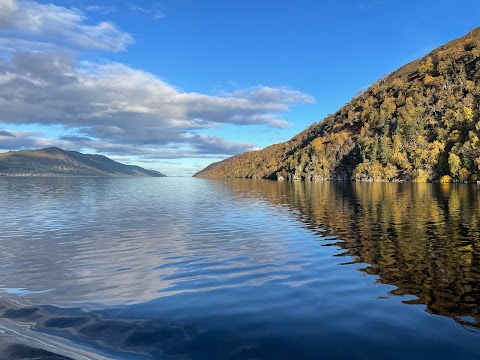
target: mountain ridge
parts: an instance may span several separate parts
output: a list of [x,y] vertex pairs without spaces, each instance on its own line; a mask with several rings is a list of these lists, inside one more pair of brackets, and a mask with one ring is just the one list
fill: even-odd
[[56,147],[42,148],[44,149],[12,151],[0,153],[0,174],[10,176],[121,176],[154,177],[166,177],[161,172],[145,169],[141,167],[133,165],[126,165],[115,161],[105,156],[96,154],[83,154],[79,152],[66,150]]
[[210,165],[193,176],[208,178],[227,178],[232,177],[301,180],[353,180],[376,181],[436,181],[449,182],[453,181],[474,182],[480,180],[480,125],[479,116],[480,94],[480,28],[476,28],[464,36],[444,44],[423,57],[408,63],[373,84],[369,88],[320,122],[315,123],[286,142],[275,144],[261,150],[240,154]]

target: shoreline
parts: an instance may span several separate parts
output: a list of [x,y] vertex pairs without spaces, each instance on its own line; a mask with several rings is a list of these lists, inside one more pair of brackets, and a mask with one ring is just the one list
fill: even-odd
[[389,180],[367,180],[345,179],[302,179],[304,178],[297,179],[273,178],[267,178],[245,177],[213,177],[193,176],[191,177],[209,180],[233,180],[237,179],[252,180],[262,180],[284,182],[327,182],[360,183],[400,183],[423,184],[449,184],[480,185],[480,180],[475,182],[470,182],[452,181],[448,182],[436,181],[424,182],[408,180],[399,179]]

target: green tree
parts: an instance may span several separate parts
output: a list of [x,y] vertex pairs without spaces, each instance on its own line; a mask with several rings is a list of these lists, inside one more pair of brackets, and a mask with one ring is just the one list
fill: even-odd
[[371,148],[370,155],[370,160],[372,161],[376,161],[378,157],[379,144],[379,140],[378,135],[375,135]]

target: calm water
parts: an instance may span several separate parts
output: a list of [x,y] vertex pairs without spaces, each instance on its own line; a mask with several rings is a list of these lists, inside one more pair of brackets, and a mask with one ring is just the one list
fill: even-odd
[[22,336],[76,349],[69,351],[72,359],[82,351],[82,358],[145,359],[151,358],[180,359],[421,359],[472,359],[480,357],[480,186],[442,184],[389,184],[282,182],[246,180],[217,181],[197,179],[161,178],[0,178],[0,328],[11,338]]

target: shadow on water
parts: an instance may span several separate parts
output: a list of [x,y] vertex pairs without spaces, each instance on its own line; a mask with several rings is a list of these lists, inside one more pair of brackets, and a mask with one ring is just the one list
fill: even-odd
[[299,220],[321,235],[334,237],[339,240],[335,244],[346,251],[338,256],[351,256],[355,262],[368,264],[360,271],[378,276],[377,282],[397,286],[390,295],[415,295],[417,299],[403,302],[411,304],[424,304],[429,313],[451,317],[464,326],[480,328],[480,204],[479,187],[475,185],[449,184],[373,183],[329,182],[285,182],[236,180],[226,181],[223,185],[244,196],[261,197],[276,205],[289,208]]
[[[83,357],[79,356],[78,349],[70,350],[74,359],[145,359],[144,354],[158,358],[167,359],[172,357],[176,358],[188,352],[189,345],[197,332],[196,326],[177,323],[167,323],[156,320],[139,320],[115,319],[109,318],[104,311],[85,311],[79,308],[60,308],[52,306],[30,306],[9,300],[0,300],[0,318],[4,320],[0,326],[1,330],[0,343],[0,358],[5,359],[73,359],[69,356],[62,355],[62,346],[50,350],[52,346],[45,346],[46,341],[21,341],[22,338],[5,341],[5,336],[19,334],[10,327],[19,325],[43,333],[66,339],[72,339],[77,343],[81,343],[91,348],[97,348],[97,351],[105,351],[111,355],[107,357],[98,357],[93,353]],[[35,337],[27,337],[28,340]]]

